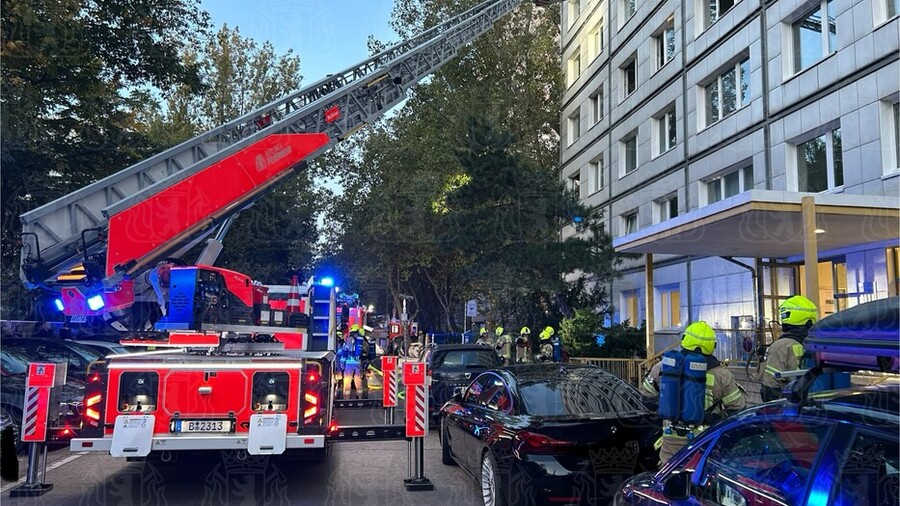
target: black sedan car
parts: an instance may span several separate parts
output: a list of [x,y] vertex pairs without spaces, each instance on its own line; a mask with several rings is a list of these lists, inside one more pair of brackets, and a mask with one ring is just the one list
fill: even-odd
[[[0,416],[13,424],[16,447],[20,452],[26,446],[19,440],[25,396],[28,360],[23,357],[4,348],[0,352],[0,402]],[[59,401],[57,412],[49,414],[50,425],[49,442],[65,442],[76,434],[81,425],[81,412],[84,395],[84,383],[74,379],[69,379],[66,384],[58,387]]]
[[451,398],[456,388],[468,386],[474,377],[487,370],[499,367],[503,364],[493,348],[474,344],[454,344],[452,345],[440,345],[426,350],[425,359],[432,378],[430,391],[429,409],[432,421],[437,423],[441,407]]
[[661,422],[655,413],[646,409],[638,391],[621,379],[601,369],[588,366],[549,364],[515,366],[484,372],[441,409],[442,463],[449,465],[457,463],[480,482],[485,506],[513,504],[539,505],[550,504],[608,504],[624,480],[638,472],[654,469],[659,456],[653,446],[661,433]]
[[42,338],[30,337],[26,338],[14,337],[4,337],[0,343],[3,348],[14,352],[26,358],[31,362],[37,362],[41,361],[48,362],[67,363],[67,378],[83,382],[86,378],[88,366],[91,362],[101,359],[102,354],[72,341],[55,338]]

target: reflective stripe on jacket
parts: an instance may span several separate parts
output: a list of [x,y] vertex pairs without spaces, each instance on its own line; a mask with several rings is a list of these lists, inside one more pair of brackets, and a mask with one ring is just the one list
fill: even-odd
[[775,378],[775,373],[781,372],[794,371],[798,369],[804,352],[802,344],[792,334],[784,334],[769,347],[763,373],[762,382],[764,386],[781,389],[790,379],[779,379]]

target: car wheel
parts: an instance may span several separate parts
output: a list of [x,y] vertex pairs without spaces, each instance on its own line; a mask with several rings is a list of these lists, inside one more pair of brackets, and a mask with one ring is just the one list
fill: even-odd
[[21,413],[13,408],[8,407],[0,408],[3,411],[2,415],[12,421],[14,434],[15,446],[17,454],[25,453],[26,448],[26,443],[22,442],[21,437],[22,417]]
[[492,454],[488,451],[482,456],[481,471],[481,484],[483,500],[485,506],[506,506],[506,501],[503,495],[498,467]]
[[440,423],[441,429],[441,460],[442,464],[450,466],[456,465],[456,461],[452,457],[449,439],[449,432],[446,420],[442,418]]

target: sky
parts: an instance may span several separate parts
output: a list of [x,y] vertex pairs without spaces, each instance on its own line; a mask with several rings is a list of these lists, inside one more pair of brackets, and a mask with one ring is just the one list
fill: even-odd
[[329,74],[336,73],[368,58],[367,39],[371,34],[381,41],[396,42],[398,36],[388,27],[394,0],[202,0],[202,8],[209,12],[215,30],[225,23],[232,27],[238,26],[243,37],[250,37],[260,44],[266,41],[273,43],[277,55],[282,55],[290,49],[301,58],[301,73],[304,85],[310,84]]

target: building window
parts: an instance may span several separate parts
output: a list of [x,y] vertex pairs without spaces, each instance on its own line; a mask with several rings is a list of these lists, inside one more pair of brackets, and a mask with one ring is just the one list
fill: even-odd
[[639,301],[639,290],[629,290],[621,292],[621,306],[620,323],[625,324],[627,321],[631,327],[639,327],[641,322],[639,320],[639,310],[640,306]]
[[900,14],[900,0],[885,0],[886,6],[885,5],[886,15],[886,19],[890,19]]
[[567,125],[568,127],[568,141],[567,145],[570,146],[579,139],[581,135],[580,128],[580,115],[577,110],[573,114],[568,117]]
[[604,48],[604,19],[600,17],[600,19],[591,32],[589,36],[589,41],[593,59],[600,55]]
[[680,326],[680,292],[678,284],[664,286],[659,288],[660,299],[659,310],[660,311],[658,323],[660,327],[669,327]]
[[572,57],[569,58],[567,67],[568,71],[568,86],[572,86],[576,82],[580,75],[582,70],[581,67],[581,60],[580,47],[577,47]]
[[569,0],[567,3],[568,26],[571,27],[580,14],[581,10],[581,0]]
[[895,103],[892,105],[893,119],[893,126],[894,156],[895,156],[894,163],[894,167],[900,168],[900,103]]
[[636,13],[636,0],[621,0],[622,9],[623,13],[623,20],[622,25],[623,24]]
[[829,190],[843,186],[843,177],[841,135],[840,127],[822,135],[796,145],[797,159],[797,173],[798,191],[815,193]]
[[622,153],[623,167],[622,174],[624,175],[632,172],[637,169],[637,137],[636,132],[627,136],[621,141],[622,147]]
[[678,216],[678,202],[677,195],[673,195],[657,202],[658,214],[658,224]]
[[753,170],[751,165],[738,170],[733,171],[705,182],[707,201],[707,205],[728,198],[753,188]]
[[623,98],[627,97],[633,93],[636,89],[637,83],[637,63],[636,54],[633,54],[623,65],[621,68],[624,86],[624,93]]
[[654,119],[654,127],[656,134],[657,141],[656,154],[659,155],[675,147],[677,139],[676,130],[676,112],[673,105],[671,108]]
[[675,32],[673,19],[669,18],[662,30],[658,35],[654,36],[654,44],[656,56],[656,68],[660,69],[674,58],[675,50],[676,46],[675,41]]
[[706,110],[706,126],[712,125],[735,111],[739,108],[748,105],[750,101],[750,81],[749,58],[745,58],[735,64],[705,86]]
[[602,156],[589,163],[591,173],[592,193],[600,190],[604,188],[606,178],[604,160]]
[[[815,8],[808,12],[800,19],[792,24],[794,73],[798,72],[814,64],[826,56],[836,51],[837,42],[836,37],[835,7],[832,0],[822,0]],[[823,23],[824,18],[827,22]]]
[[569,189],[581,198],[581,188],[580,173],[576,173],[568,178],[568,185]]
[[593,95],[590,96],[590,103],[592,120],[592,124],[597,124],[604,116],[604,86],[601,84]]
[[707,28],[718,20],[735,5],[735,0],[706,0],[707,8],[704,17],[704,28]]
[[881,138],[885,140],[882,144],[883,172],[886,174],[896,171],[900,168],[900,103],[890,103],[882,101],[882,133]]
[[623,235],[627,235],[636,232],[638,229],[638,213],[636,210],[622,215]]

